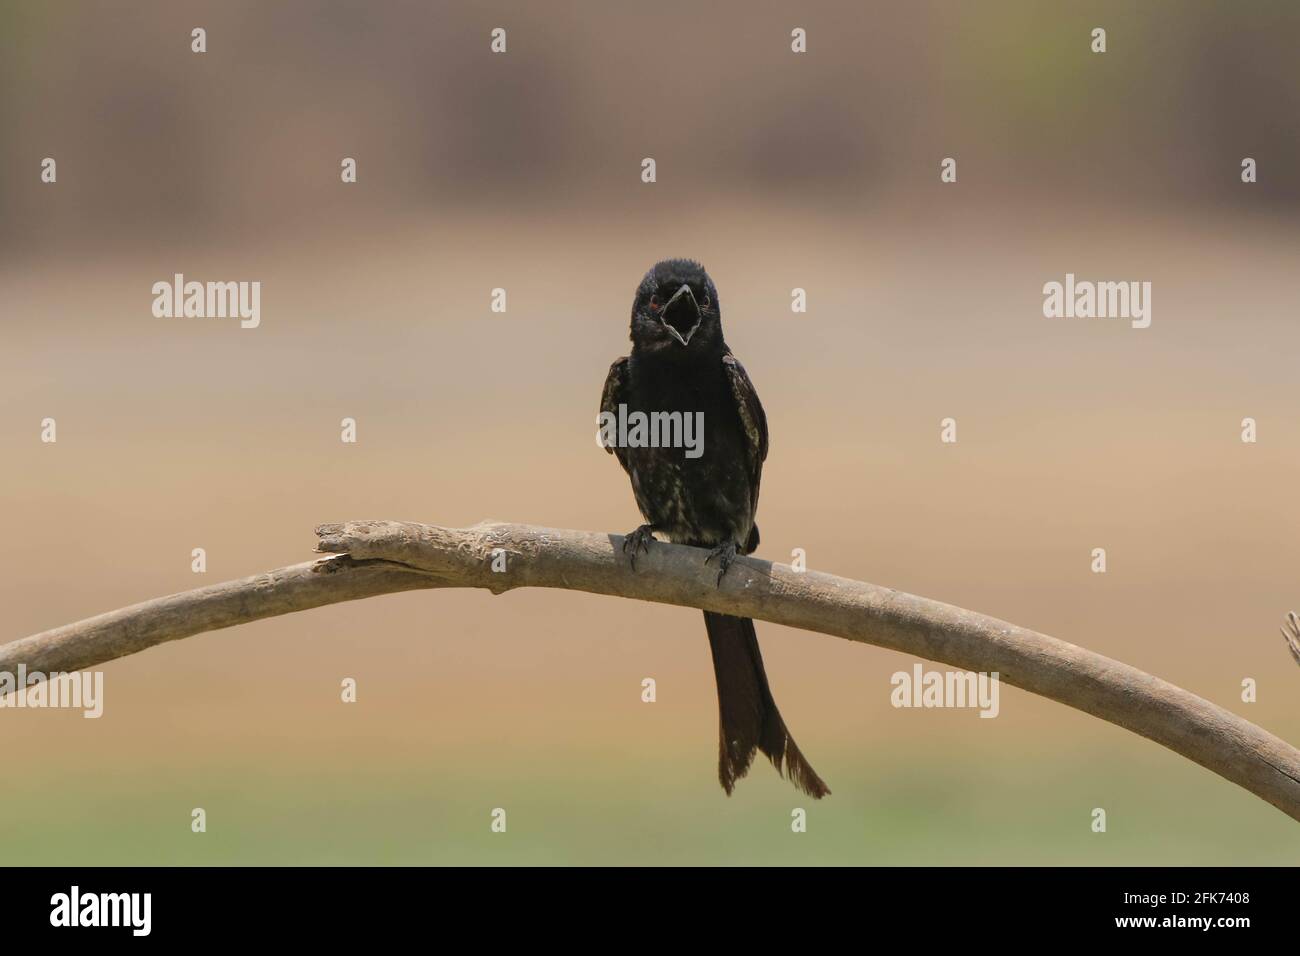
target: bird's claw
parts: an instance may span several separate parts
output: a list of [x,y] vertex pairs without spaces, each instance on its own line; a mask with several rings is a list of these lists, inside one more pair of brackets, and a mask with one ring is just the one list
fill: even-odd
[[733,542],[727,542],[713,549],[705,561],[706,566],[716,558],[718,560],[719,570],[715,583],[715,587],[720,587],[723,578],[738,553],[737,545]]
[[625,536],[622,546],[623,554],[630,554],[630,567],[635,572],[637,552],[649,553],[649,542],[653,540],[653,527],[646,523]]

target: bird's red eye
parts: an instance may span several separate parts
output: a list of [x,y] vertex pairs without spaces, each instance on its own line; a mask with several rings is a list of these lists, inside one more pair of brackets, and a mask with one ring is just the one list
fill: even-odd
[[652,295],[649,304],[651,309],[657,311],[660,307],[660,302],[657,295]]
[[708,296],[705,296],[701,302],[701,308],[707,310],[710,305],[710,300]]

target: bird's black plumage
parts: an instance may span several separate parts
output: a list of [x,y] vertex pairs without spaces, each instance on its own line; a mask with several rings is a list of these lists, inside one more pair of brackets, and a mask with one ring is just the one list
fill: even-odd
[[[647,548],[654,532],[676,543],[710,548],[719,566],[719,581],[735,554],[748,554],[756,548],[760,537],[755,521],[762,466],[768,450],[767,419],[749,376],[724,342],[716,287],[701,265],[691,260],[672,259],[659,262],[646,273],[634,297],[631,324],[632,353],[612,363],[602,394],[601,411],[613,416],[635,413],[702,414],[702,447],[697,458],[682,447],[607,445],[629,475],[636,501],[646,523],[624,541],[634,565],[637,552]],[[704,612],[718,687],[720,721],[719,778],[728,795],[759,749],[800,788],[815,798],[830,793],[790,737],[770,692],[752,620]]]

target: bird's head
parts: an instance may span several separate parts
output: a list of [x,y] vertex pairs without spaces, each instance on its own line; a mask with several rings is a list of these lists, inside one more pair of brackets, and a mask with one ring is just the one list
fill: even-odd
[[648,271],[638,287],[632,310],[631,339],[639,349],[676,354],[685,354],[719,348],[722,342],[720,315],[715,286],[702,265],[692,260],[668,259],[658,263]]

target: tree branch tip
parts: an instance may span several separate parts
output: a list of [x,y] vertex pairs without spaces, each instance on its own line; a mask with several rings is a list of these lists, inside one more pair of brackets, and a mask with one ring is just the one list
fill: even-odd
[[346,525],[339,523],[331,523],[318,526],[314,531],[319,539],[314,550],[319,553],[332,553],[337,554],[346,552],[348,548],[344,540]]

